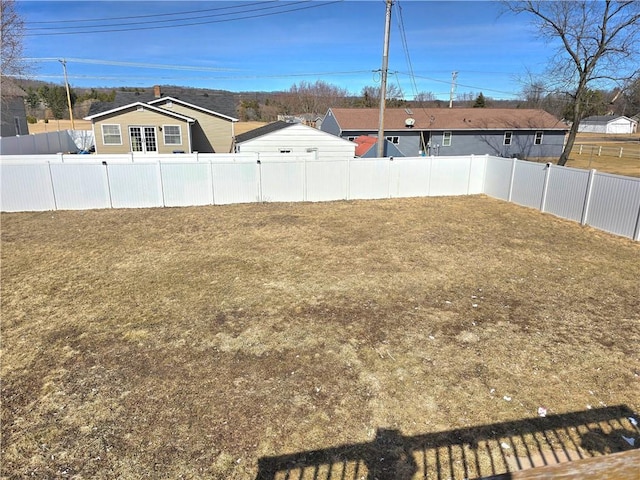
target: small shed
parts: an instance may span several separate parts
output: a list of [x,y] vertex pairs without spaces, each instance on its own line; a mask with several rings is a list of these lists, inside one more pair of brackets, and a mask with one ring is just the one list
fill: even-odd
[[635,133],[637,130],[638,122],[628,117],[624,116],[604,115],[606,116],[591,116],[583,119],[580,123],[578,132],[585,133],[619,134],[628,134]]
[[329,160],[355,156],[356,144],[352,142],[303,124],[278,121],[236,136],[235,151],[240,154],[250,152],[268,154],[279,154],[294,158],[299,155],[308,155],[313,152],[316,159]]

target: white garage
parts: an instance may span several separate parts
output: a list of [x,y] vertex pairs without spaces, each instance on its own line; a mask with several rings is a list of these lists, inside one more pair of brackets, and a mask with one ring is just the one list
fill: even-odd
[[347,157],[354,157],[356,144],[331,134],[322,131],[312,127],[297,123],[287,123],[278,121],[237,136],[235,140],[235,152],[240,153],[255,152],[266,158],[275,156],[281,159],[288,158],[294,159],[298,157],[310,156],[318,160],[326,160],[343,159]]
[[578,132],[591,133],[616,134],[629,134],[637,132],[637,121],[634,120],[625,116],[612,116],[593,116],[583,119],[580,123]]

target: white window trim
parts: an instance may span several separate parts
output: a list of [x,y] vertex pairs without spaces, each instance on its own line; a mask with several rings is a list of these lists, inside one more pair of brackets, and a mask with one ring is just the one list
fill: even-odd
[[[541,145],[544,135],[543,131],[536,131],[534,137],[534,145]],[[539,136],[539,142],[538,139],[538,134]]]
[[[101,124],[102,137],[102,141],[104,145],[122,145],[122,138],[121,125],[119,124]],[[119,139],[119,142],[106,142],[105,127],[108,127],[106,126],[113,127],[117,127]],[[110,134],[111,136],[115,136],[114,134]]]
[[503,145],[510,145],[512,144],[513,136],[513,132],[509,131],[505,131],[504,134],[503,141]]
[[445,147],[451,146],[452,142],[452,132],[450,131],[446,131],[448,132],[443,132],[442,142],[442,146]]
[[[163,138],[164,144],[174,146],[183,144],[182,137],[182,132],[181,125],[177,124],[170,124],[168,125],[164,125],[162,126]],[[177,127],[178,129],[178,143],[168,143],[167,140],[167,127]],[[173,133],[171,136],[175,136]]]

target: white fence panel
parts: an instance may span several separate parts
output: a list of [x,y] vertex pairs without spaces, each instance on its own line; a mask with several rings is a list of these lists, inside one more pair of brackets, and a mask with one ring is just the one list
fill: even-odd
[[471,155],[471,167],[469,178],[469,187],[467,193],[471,195],[484,193],[484,188],[486,167],[488,159],[488,155],[478,156]]
[[308,162],[306,166],[307,171],[306,180],[306,200],[311,201],[330,201],[347,199],[348,193],[349,160],[334,160],[332,161]]
[[545,164],[516,160],[516,165],[514,174],[511,201],[520,205],[541,209],[542,201],[546,174],[549,167]]
[[484,193],[492,197],[504,200],[508,200],[510,194],[511,176],[515,159],[510,159],[495,157],[489,157],[486,161],[486,169],[484,181]]
[[377,199],[389,197],[389,176],[390,160],[386,158],[375,158],[373,159],[355,158],[350,161],[349,188],[349,199]]
[[289,202],[304,201],[305,181],[305,161],[284,160],[286,161],[260,161],[262,193],[261,200],[265,202]]
[[186,206],[207,205],[213,204],[213,194],[211,172],[211,165],[208,163],[199,163],[181,162],[177,163],[163,162],[160,165],[162,176],[162,184],[164,201],[164,205],[168,207]]
[[466,195],[469,187],[469,182],[470,164],[468,155],[460,157],[432,157],[429,191],[431,196]]
[[0,194],[1,210],[6,212],[25,211],[43,211],[56,209],[55,197],[51,180],[51,175],[48,164],[28,165],[2,164],[0,168]]
[[235,162],[231,163],[211,163],[213,180],[214,203],[218,205],[224,204],[245,203],[259,202],[261,199],[260,194],[259,165],[255,162]]
[[58,209],[78,210],[87,209],[111,208],[107,167],[100,164],[81,164],[58,163],[50,165],[51,176],[56,196],[56,204]]
[[545,204],[543,211],[553,214],[560,217],[576,221],[581,222],[585,204],[590,173],[589,171],[551,165],[550,169]]
[[158,163],[147,164],[139,163],[131,164],[112,164],[108,165],[109,184],[110,182],[112,204],[114,208],[132,208],[159,207],[163,206],[162,188],[160,170]]
[[640,219],[640,179],[607,174],[597,173],[594,178],[586,221],[587,225],[609,232],[638,240],[638,223]]
[[429,193],[429,184],[431,161],[430,157],[407,157],[401,158],[395,157],[390,164],[390,197],[406,197],[427,196]]
[[[64,156],[55,154],[43,155],[37,155],[4,155],[0,156],[2,165],[14,164],[23,165],[41,164],[56,163],[61,163]],[[93,162],[95,164],[95,158]]]

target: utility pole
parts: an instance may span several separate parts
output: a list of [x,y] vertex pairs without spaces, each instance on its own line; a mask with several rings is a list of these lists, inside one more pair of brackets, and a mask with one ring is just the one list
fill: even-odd
[[456,71],[452,72],[452,80],[450,93],[450,97],[449,108],[452,108],[454,92],[455,92],[456,81],[458,73],[459,72]]
[[380,158],[384,156],[384,147],[385,143],[384,130],[384,114],[386,103],[386,95],[388,68],[388,58],[391,20],[391,15],[393,0],[386,0],[386,8],[385,31],[383,51],[380,94],[380,104],[379,125],[377,147],[377,156]]
[[66,59],[61,59],[63,60],[58,60],[62,63],[63,67],[65,83],[67,99],[68,103],[69,114],[71,123],[71,130],[75,130],[74,120],[73,115],[71,99],[70,92],[67,75],[66,63]]

